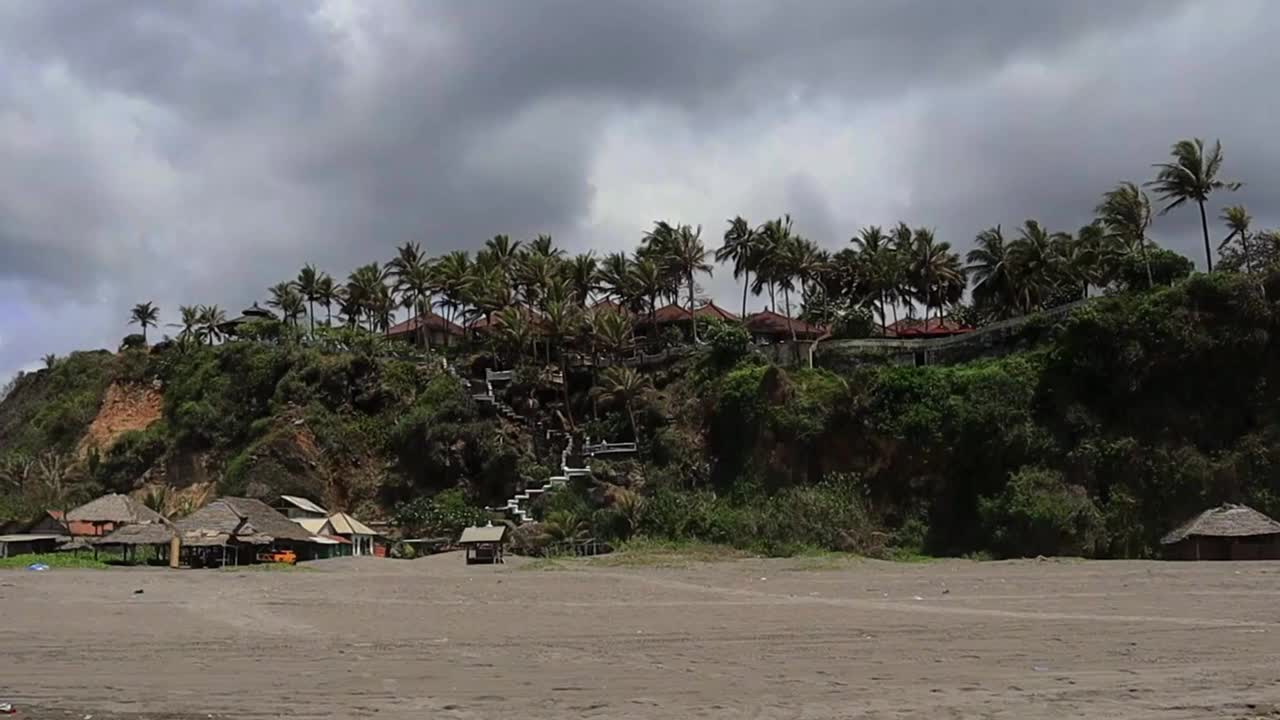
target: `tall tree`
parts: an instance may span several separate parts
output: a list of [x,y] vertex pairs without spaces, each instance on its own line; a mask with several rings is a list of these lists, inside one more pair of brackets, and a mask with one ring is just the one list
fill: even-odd
[[1158,170],[1156,178],[1146,184],[1156,190],[1160,201],[1168,204],[1160,210],[1161,215],[1193,199],[1199,206],[1208,273],[1213,271],[1213,266],[1205,204],[1212,192],[1224,189],[1232,192],[1242,186],[1240,182],[1219,179],[1223,158],[1221,143],[1216,141],[1211,151],[1206,154],[1203,141],[1198,138],[1178,141],[1172,148],[1173,161],[1154,165]]
[[636,260],[632,265],[630,274],[631,284],[637,298],[642,299],[646,305],[651,323],[655,321],[657,300],[664,292],[665,282],[662,271],[654,259],[646,257]]
[[625,304],[631,296],[631,280],[630,276],[631,262],[625,252],[617,252],[606,255],[600,263],[599,274],[599,284],[608,297],[621,304]]
[[196,306],[179,305],[181,323],[169,324],[170,327],[180,328],[178,340],[185,347],[193,343],[198,344],[202,342],[199,336],[198,326],[200,319],[200,308]]
[[326,311],[326,326],[331,325],[332,317],[332,306],[339,300],[339,289],[332,277],[325,273],[323,273],[317,282],[316,299]]
[[198,324],[200,333],[207,341],[210,346],[216,341],[223,339],[224,335],[222,329],[227,321],[225,312],[216,305],[200,306]]
[[652,390],[652,384],[648,377],[631,368],[620,366],[606,368],[597,385],[592,388],[592,392],[597,400],[602,399],[620,406],[626,414],[632,431],[634,441],[640,443],[640,437],[635,407],[636,403]]
[[1041,307],[1055,289],[1061,277],[1061,259],[1057,252],[1063,234],[1049,231],[1034,220],[1028,219],[1019,230],[1019,236],[1010,246],[1009,251],[1015,263],[1015,293],[1022,311],[1026,313]]
[[950,243],[936,240],[934,232],[927,228],[917,228],[912,233],[914,265],[913,273],[918,289],[918,295],[925,303],[925,321],[929,321],[929,309],[935,306],[939,309],[938,318],[942,317],[942,308],[950,298],[954,296],[956,285],[963,285],[964,271],[958,255],[952,252]]
[[563,250],[556,247],[551,236],[544,234],[539,234],[534,240],[529,243],[528,250],[530,254],[537,255],[556,260],[561,259],[564,254]]
[[692,339],[695,345],[698,341],[697,328],[694,303],[696,287],[695,275],[701,273],[711,275],[712,267],[707,261],[708,253],[701,238],[701,225],[696,228],[689,225],[670,226],[660,223],[655,226],[656,231],[669,233],[657,243],[663,248],[663,259],[673,275],[683,280],[687,287]]
[[1013,271],[1009,250],[1000,225],[981,231],[975,238],[975,248],[967,253],[967,270],[975,280],[972,292],[975,305],[992,313],[995,317],[1004,318],[1016,312],[1016,307]]
[[310,334],[314,336],[315,325],[314,304],[318,300],[320,285],[320,281],[323,274],[310,264],[306,264],[300,271],[295,283],[295,287],[307,303],[307,312],[309,320]]
[[1253,271],[1249,248],[1251,217],[1243,205],[1233,205],[1225,208],[1220,216],[1230,232],[1219,246],[1219,252],[1232,241],[1238,239],[1243,249],[1246,272],[1252,274]]
[[131,312],[130,319],[130,324],[136,324],[141,326],[144,343],[146,342],[147,334],[147,327],[156,327],[158,319],[159,308],[149,301],[134,306]]
[[896,258],[889,238],[880,227],[875,225],[862,228],[850,242],[856,250],[856,262],[847,256],[840,263],[847,269],[844,273],[846,287],[862,289],[860,293],[873,300],[880,316],[882,334],[887,334],[888,314],[887,304],[898,283],[896,276],[897,266]]
[[728,221],[728,226],[723,237],[724,243],[715,253],[715,260],[720,263],[732,261],[734,279],[743,278],[742,308],[741,312],[744,319],[747,315],[747,294],[750,287],[750,275],[754,268],[758,252],[757,232],[741,215]]
[[571,428],[575,426],[568,389],[568,375],[566,339],[575,335],[581,320],[580,310],[577,305],[567,299],[556,297],[545,304],[543,320],[549,337],[550,344],[554,344],[557,349],[560,363],[563,397],[566,418]]
[[[462,251],[453,251],[439,259],[435,267],[435,286],[442,296],[437,305],[446,310],[446,320],[453,322],[461,308],[468,291],[474,281],[469,253]],[[448,343],[448,334],[446,334],[446,346]]]
[[600,282],[599,263],[591,251],[575,256],[563,265],[563,272],[569,283],[572,297],[580,307],[585,307],[593,293],[600,289]]
[[1145,192],[1134,183],[1126,181],[1104,194],[1102,200],[1095,210],[1115,254],[1140,253],[1146,272],[1149,288],[1154,286],[1148,251],[1149,242],[1146,233],[1152,222],[1151,204]]
[[519,306],[515,305],[510,305],[496,312],[492,318],[496,329],[495,338],[498,344],[512,354],[514,364],[520,364],[524,359],[525,352],[533,342],[535,331],[527,311]]

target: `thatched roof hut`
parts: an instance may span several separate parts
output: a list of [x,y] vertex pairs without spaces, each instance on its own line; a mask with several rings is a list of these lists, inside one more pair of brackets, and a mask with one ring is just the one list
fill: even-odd
[[1257,559],[1280,559],[1280,522],[1244,505],[1226,504],[1200,513],[1161,539],[1167,557],[1185,559],[1215,559],[1234,560]]
[[142,523],[122,526],[104,537],[91,539],[90,543],[95,546],[117,546],[121,547],[154,546],[168,545],[176,533],[174,528],[167,523]]
[[95,535],[105,535],[125,525],[151,523],[166,523],[166,519],[140,502],[126,495],[112,493],[98,498],[67,513],[64,520],[69,525],[73,523],[87,523],[93,527]]
[[299,525],[259,500],[248,498],[225,497],[214,501],[177,523],[177,528],[185,545],[197,546],[226,545],[234,543],[264,545],[280,541],[309,543],[314,536]]

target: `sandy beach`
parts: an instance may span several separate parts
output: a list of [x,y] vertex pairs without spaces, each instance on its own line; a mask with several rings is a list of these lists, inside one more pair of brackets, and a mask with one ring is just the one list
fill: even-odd
[[552,570],[517,559],[504,567],[467,567],[453,554],[410,561],[343,559],[292,572],[142,570],[0,571],[0,702],[13,702],[26,718],[432,718],[1241,718],[1280,717],[1280,563],[1035,562],[894,564],[874,561],[746,560],[656,568],[577,562]]

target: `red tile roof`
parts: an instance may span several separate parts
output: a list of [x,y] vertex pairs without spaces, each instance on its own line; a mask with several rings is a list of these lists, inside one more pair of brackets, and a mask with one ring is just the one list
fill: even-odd
[[629,309],[616,301],[611,299],[604,299],[596,302],[592,306],[592,310],[612,310],[627,315],[633,314]]
[[931,318],[925,319],[905,318],[889,325],[886,332],[888,336],[905,337],[919,337],[953,335],[971,332],[975,328],[960,323],[949,318]]
[[[541,314],[522,305],[517,306],[520,310],[529,320],[536,332],[544,332],[546,327],[546,323]],[[490,320],[482,317],[472,324],[471,327],[476,333],[486,333],[491,332],[498,323],[498,315],[495,313]]]
[[[688,322],[690,318],[690,312],[683,306],[673,303],[656,310],[651,319],[647,317],[641,319],[643,323],[651,323],[660,325],[681,322]],[[708,302],[694,310],[692,314],[700,318],[709,318],[732,321],[737,320],[737,316],[712,302]]]
[[63,520],[64,511],[58,510],[47,510],[48,516],[59,523],[66,528],[69,534],[74,536],[91,535],[97,534],[97,530],[93,523],[85,521],[73,521],[69,523]]
[[407,320],[393,326],[387,330],[386,335],[392,337],[410,335],[417,331],[420,325],[430,332],[447,332],[453,335],[460,336],[464,334],[463,328],[434,313],[427,313]]
[[[791,333],[788,324],[788,319],[783,315],[767,310],[749,316],[745,324],[749,332],[754,334],[775,336],[784,339],[790,339]],[[790,326],[794,329],[797,339],[816,339],[828,333],[827,329],[793,317],[790,322]]]

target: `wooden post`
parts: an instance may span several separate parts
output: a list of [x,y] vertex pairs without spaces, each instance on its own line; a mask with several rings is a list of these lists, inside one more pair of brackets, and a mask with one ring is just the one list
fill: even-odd
[[180,547],[180,541],[176,533],[171,539],[169,546],[169,567],[172,569],[179,569]]

